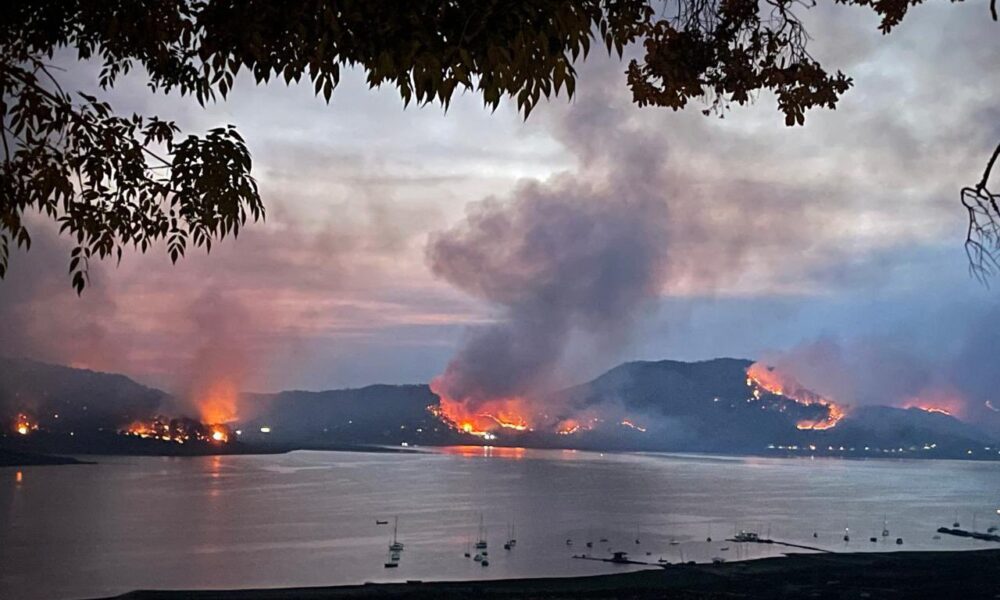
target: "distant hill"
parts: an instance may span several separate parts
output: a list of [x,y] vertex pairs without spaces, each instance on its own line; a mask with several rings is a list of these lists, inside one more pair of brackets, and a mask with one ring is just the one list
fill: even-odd
[[[766,454],[824,454],[840,456],[883,456],[979,458],[998,458],[996,444],[974,426],[944,414],[882,406],[856,407],[832,429],[821,431],[797,428],[797,423],[825,418],[826,407],[804,405],[784,396],[750,389],[745,373],[752,360],[721,358],[697,362],[664,361],[624,363],[588,382],[553,393],[545,400],[553,422],[575,417],[585,426],[565,436],[548,429],[529,432],[500,431],[492,444],[534,447]],[[171,399],[168,393],[141,385],[127,377],[4,357],[0,362],[0,419],[5,423],[0,444],[19,451],[195,454],[214,450],[119,436],[114,432],[131,421],[164,412],[170,416]],[[361,388],[324,391],[288,391],[271,394],[244,394],[241,400],[241,420],[230,425],[241,432],[238,444],[228,444],[228,452],[305,448],[330,448],[361,445],[404,445],[482,444],[483,439],[453,430],[427,410],[439,402],[427,385],[373,385]],[[8,425],[20,410],[29,410],[40,427],[39,435],[17,436]]]
[[[258,415],[240,424],[244,430],[243,439],[262,441],[270,440],[282,443],[298,443],[306,445],[321,445],[335,443],[370,443],[399,445],[403,441],[418,444],[457,443],[460,439],[428,411],[426,407],[438,404],[438,397],[432,393],[427,385],[372,385],[361,388],[324,391],[286,391],[274,394],[244,394],[244,406],[251,405],[250,413]],[[266,434],[261,433],[261,427],[270,431]]]
[[19,411],[27,411],[41,426],[54,431],[116,427],[130,420],[152,416],[169,396],[164,391],[144,386],[123,375],[104,373],[44,363],[26,359],[0,357],[0,418],[5,422],[15,417]]

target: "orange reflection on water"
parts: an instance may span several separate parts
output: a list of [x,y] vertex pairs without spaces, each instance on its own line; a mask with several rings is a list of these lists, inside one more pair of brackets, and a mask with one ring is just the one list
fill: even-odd
[[15,483],[19,484],[23,482],[23,474],[20,470],[16,472],[15,479]]
[[520,459],[524,458],[526,450],[522,447],[482,446],[465,445],[461,446],[451,446],[443,447],[439,449],[442,453],[452,455],[466,457],[491,457],[513,459]]

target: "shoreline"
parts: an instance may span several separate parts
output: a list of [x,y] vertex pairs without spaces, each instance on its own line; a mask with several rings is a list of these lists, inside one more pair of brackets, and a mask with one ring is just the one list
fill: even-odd
[[997,598],[1000,593],[1000,549],[961,551],[904,551],[876,553],[792,554],[783,556],[720,564],[684,564],[627,573],[588,576],[487,580],[387,583],[323,587],[250,589],[242,590],[137,590],[103,600],[293,600],[396,598],[407,600],[477,598],[542,598],[554,600],[629,598],[635,599],[672,598],[914,598],[918,599],[959,598]]

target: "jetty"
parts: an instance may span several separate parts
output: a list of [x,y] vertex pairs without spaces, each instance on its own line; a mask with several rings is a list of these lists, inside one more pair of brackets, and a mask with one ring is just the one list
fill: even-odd
[[628,558],[627,552],[614,552],[611,558],[607,558],[597,557],[584,554],[573,555],[572,558],[576,559],[589,560],[617,564],[625,564],[661,567],[669,566],[665,563],[640,561]]
[[797,544],[765,538],[761,538],[755,536],[751,539],[745,537],[735,538],[728,538],[726,541],[738,543],[751,543],[775,545],[799,549],[809,550],[815,552],[832,554],[833,551],[817,547]]
[[941,527],[937,529],[938,533],[961,537],[976,539],[985,541],[1000,542],[1000,535],[971,531],[955,528]]

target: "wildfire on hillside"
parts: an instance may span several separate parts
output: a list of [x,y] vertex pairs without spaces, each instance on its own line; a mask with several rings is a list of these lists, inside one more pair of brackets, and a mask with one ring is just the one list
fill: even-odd
[[643,433],[647,432],[646,428],[636,424],[630,420],[626,419],[626,420],[621,421],[620,425],[624,426]]
[[14,431],[20,435],[27,435],[32,432],[38,430],[38,424],[32,420],[30,416],[23,412],[18,413],[13,426]]
[[222,444],[228,443],[232,436],[231,430],[224,424],[206,424],[186,417],[172,418],[157,416],[149,420],[138,420],[131,423],[124,429],[119,431],[120,434],[148,439],[156,439],[181,444],[192,441]]
[[199,411],[201,420],[205,423],[231,423],[237,420],[238,410],[239,388],[234,380],[222,377],[194,395],[194,401]]
[[[524,401],[520,399],[505,399],[484,403],[484,412],[472,413],[465,409],[465,404],[441,398],[440,404],[428,406],[427,410],[451,428],[489,441],[497,439],[497,435],[506,430],[517,432],[546,431],[563,436],[568,436],[597,429],[606,420],[596,416],[594,410],[587,410],[576,416],[553,420],[546,415],[536,415],[530,421],[524,416],[527,412]],[[629,419],[609,421],[644,434],[648,429]]]
[[525,402],[519,398],[511,398],[492,400],[481,404],[476,412],[469,411],[466,404],[442,396],[439,405],[427,407],[429,411],[453,429],[487,439],[494,439],[496,431],[503,429],[519,432],[531,431],[532,427],[526,416],[527,412],[524,407]]
[[826,408],[826,415],[814,420],[801,420],[796,423],[796,427],[801,430],[826,430],[835,427],[846,415],[845,408],[833,401],[808,390],[802,386],[792,377],[760,363],[753,363],[747,370],[747,386],[751,388],[753,397],[759,401],[761,394],[761,389],[769,393],[787,398],[803,406],[814,406],[818,405]]
[[938,390],[924,393],[907,399],[897,406],[904,409],[915,408],[926,412],[942,414],[950,416],[958,416],[961,412],[963,405],[962,398],[956,394]]

